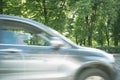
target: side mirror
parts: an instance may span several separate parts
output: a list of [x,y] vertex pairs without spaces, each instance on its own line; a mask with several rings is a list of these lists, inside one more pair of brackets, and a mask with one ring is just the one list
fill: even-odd
[[64,44],[62,41],[58,40],[53,40],[51,41],[50,42],[50,43],[53,47],[57,49],[63,46]]

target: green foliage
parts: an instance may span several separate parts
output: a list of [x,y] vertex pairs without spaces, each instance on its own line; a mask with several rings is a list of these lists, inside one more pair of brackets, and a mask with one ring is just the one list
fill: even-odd
[[120,19],[120,1],[118,0],[1,0],[0,11],[2,11],[1,13],[10,15],[14,15],[18,16],[32,19],[38,21],[51,27],[55,29],[64,35],[68,37],[79,45],[92,46],[120,46],[120,23],[119,25]]

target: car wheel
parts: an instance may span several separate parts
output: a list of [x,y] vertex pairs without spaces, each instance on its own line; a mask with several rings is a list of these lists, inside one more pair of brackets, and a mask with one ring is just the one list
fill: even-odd
[[109,76],[103,71],[99,69],[86,69],[88,70],[84,70],[80,75],[79,80],[111,80]]

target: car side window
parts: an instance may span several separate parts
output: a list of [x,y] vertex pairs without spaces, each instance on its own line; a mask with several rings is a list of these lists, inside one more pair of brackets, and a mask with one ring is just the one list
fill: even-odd
[[[31,28],[35,26],[33,26],[28,24],[28,25],[23,23],[11,21],[6,21],[6,23],[1,25],[3,27],[0,27],[0,43],[3,44],[12,44],[27,45],[32,45],[45,46],[49,46],[49,42],[43,38],[38,35],[39,34],[47,34],[47,33],[40,31],[40,28],[39,30],[34,28],[33,29]],[[46,35],[42,35],[44,36]]]

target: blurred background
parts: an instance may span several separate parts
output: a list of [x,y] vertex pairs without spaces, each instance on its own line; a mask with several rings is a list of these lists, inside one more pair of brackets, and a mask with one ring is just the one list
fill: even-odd
[[120,1],[118,0],[0,0],[0,14],[4,14],[17,16],[27,18],[40,22],[53,28],[76,43],[77,44],[83,46],[88,46],[98,48],[106,51],[112,53],[120,53],[120,9]]

